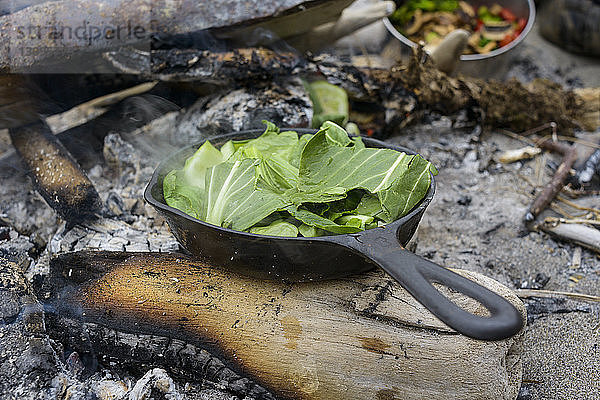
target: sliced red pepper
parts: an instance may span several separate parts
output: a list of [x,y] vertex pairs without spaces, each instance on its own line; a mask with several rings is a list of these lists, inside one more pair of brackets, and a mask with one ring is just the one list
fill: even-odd
[[520,18],[517,22],[517,26],[516,31],[519,33],[521,33],[524,29],[527,23],[527,20],[524,18]]
[[515,32],[514,33],[508,34],[499,42],[499,47],[502,47],[507,45],[517,38],[519,33]]
[[484,24],[482,20],[478,18],[476,28],[475,30],[476,32],[480,30],[483,26]]
[[516,16],[509,10],[507,8],[503,8],[500,13],[500,17],[506,21],[512,22],[516,20]]

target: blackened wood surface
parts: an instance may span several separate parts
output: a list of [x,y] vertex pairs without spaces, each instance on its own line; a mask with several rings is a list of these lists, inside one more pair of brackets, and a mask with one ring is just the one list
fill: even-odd
[[92,183],[77,163],[64,147],[52,133],[46,123],[40,122],[18,128],[13,128],[9,130],[12,143],[26,165],[28,174],[33,180],[39,193],[43,196],[44,200],[67,221],[76,222],[95,217],[101,210],[101,202],[98,194]]

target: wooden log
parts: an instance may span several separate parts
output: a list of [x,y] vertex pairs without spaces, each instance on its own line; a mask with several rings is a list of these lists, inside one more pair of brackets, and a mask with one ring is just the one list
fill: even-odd
[[[282,397],[304,399],[515,399],[521,382],[521,349],[523,332],[510,339],[498,342],[477,341],[458,334],[443,324],[386,275],[379,270],[341,280],[290,284],[243,277],[178,254],[136,253],[111,255],[90,253],[56,255],[52,262],[54,293],[61,293],[53,301],[60,313],[128,332],[144,332],[188,339],[228,360],[230,366]],[[510,290],[489,278],[472,272],[457,271],[505,297],[525,315],[524,306]],[[474,301],[459,294],[443,291],[455,302],[469,311],[484,315],[487,311]]]
[[12,143],[27,166],[27,171],[33,180],[38,191],[47,203],[66,220],[70,222],[76,222],[94,218],[101,213],[101,200],[94,186],[85,173],[66,149],[52,133],[44,121],[18,128],[13,128],[9,130]]
[[474,107],[480,108],[485,116],[485,123],[493,127],[507,127],[516,131],[523,131],[555,120],[559,127],[568,131],[575,127],[582,127],[593,130],[598,126],[595,112],[597,90],[575,93],[547,80],[537,80],[527,85],[513,79],[507,82],[489,81],[467,77],[450,77],[437,69],[430,58],[420,49],[416,50],[407,65],[399,65],[392,68],[358,68],[327,55],[305,60],[294,53],[276,52],[261,48],[246,48],[227,52],[215,52],[190,49],[176,49],[141,52],[129,49],[105,53],[105,57],[115,68],[127,73],[140,74],[150,79],[158,80],[220,83],[227,86],[260,82],[293,75],[317,77],[344,88],[352,101],[371,103],[386,108],[386,125],[398,125],[415,111],[415,100],[420,108],[438,111],[447,114]]

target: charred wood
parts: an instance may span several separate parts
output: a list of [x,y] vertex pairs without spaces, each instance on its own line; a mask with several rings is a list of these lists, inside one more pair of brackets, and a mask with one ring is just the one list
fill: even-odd
[[307,64],[306,59],[297,53],[291,52],[277,52],[263,48],[243,48],[227,52],[204,51],[195,49],[180,49],[156,50],[151,52],[138,50],[133,48],[122,48],[115,51],[104,53],[104,57],[118,69],[150,78],[154,76],[163,81],[200,81],[224,85],[237,82],[258,81],[270,80],[283,76],[289,76],[297,68],[304,68]]
[[[295,398],[375,398],[383,395],[415,399],[427,393],[434,397],[455,393],[452,398],[469,399],[492,398],[513,399],[516,395],[520,380],[520,334],[506,341],[491,343],[477,342],[457,334],[440,322],[382,273],[375,272],[346,280],[297,284],[267,282],[230,273],[217,267],[177,254],[137,253],[120,262],[122,255],[107,257],[105,252],[97,262],[106,262],[97,273],[70,263],[69,258],[55,259],[51,273],[49,303],[56,307],[59,321],[75,320],[136,334],[152,335],[160,350],[164,347],[162,336],[167,332],[172,337],[184,340],[227,360],[227,365],[251,378],[277,395]],[[523,311],[523,306],[510,291],[490,279],[462,271],[470,277],[507,297]],[[485,312],[469,299],[447,292],[455,302],[470,311]],[[73,256],[80,260],[90,257],[95,257],[94,252]],[[141,344],[140,353],[148,349],[148,344]],[[454,368],[445,368],[450,362]],[[132,338],[138,347],[135,334]]]
[[26,165],[28,173],[34,182],[38,191],[49,205],[66,220],[70,222],[77,222],[88,219],[93,218],[101,212],[101,202],[98,194],[92,183],[81,168],[64,147],[52,133],[45,123],[40,122],[28,126],[10,129],[11,142]]
[[437,70],[421,49],[414,52],[407,67],[396,67],[388,71],[376,70],[371,73],[380,81],[392,81],[415,93],[420,104],[448,114],[462,109],[477,106],[481,108],[485,116],[485,124],[495,127],[505,127],[518,131],[523,131],[550,121],[557,121],[560,128],[567,129],[583,125],[581,107],[583,102],[581,98],[573,92],[564,89],[558,84],[543,80],[538,80],[529,85],[525,85],[514,79],[506,82],[492,80],[486,81],[468,77],[452,78]]
[[29,284],[25,278],[19,266],[7,258],[0,256],[0,365],[2,372],[0,379],[0,397],[4,399],[23,398],[50,398],[53,389],[52,380],[59,372],[59,368],[55,360],[56,350],[46,334],[43,307],[37,300]]
[[[448,114],[475,107],[481,108],[485,116],[485,123],[493,127],[506,127],[516,131],[521,131],[552,121],[557,121],[560,128],[565,129],[589,125],[589,118],[582,107],[590,101],[549,81],[538,80],[527,86],[515,80],[506,82],[488,81],[465,77],[452,78],[437,70],[430,59],[420,50],[415,51],[408,65],[395,67],[390,70],[357,68],[327,56],[304,60],[295,53],[279,53],[265,49],[240,49],[231,52],[217,53],[206,51],[172,49],[135,54],[131,52],[110,53],[106,56],[124,71],[145,74],[149,78],[184,81],[203,81],[241,86],[263,80],[270,80],[294,74],[303,77],[313,77],[318,76],[344,88],[352,100],[382,104],[390,110],[402,110],[402,115],[413,112],[415,108],[433,110]],[[385,121],[389,124],[398,122],[397,117],[388,117]]]
[[242,398],[247,397],[259,400],[267,400],[275,398],[263,388],[250,380],[237,374],[208,352],[188,342],[167,336],[151,335],[138,332],[123,332],[110,327],[66,317],[58,313],[48,313],[46,317],[48,334],[51,338],[78,352],[87,361],[89,373],[93,372],[93,364],[108,365],[112,363],[118,364],[120,369],[130,371],[135,374],[156,367],[164,368],[174,377],[203,384],[207,381],[219,384],[220,388]]
[[196,103],[179,116],[174,130],[168,133],[170,143],[179,146],[197,142],[208,137],[225,132],[231,132],[264,127],[262,120],[269,120],[281,127],[304,127],[309,126],[313,113],[311,102],[301,82],[296,78],[278,82],[270,82],[260,87],[234,90],[199,99]]

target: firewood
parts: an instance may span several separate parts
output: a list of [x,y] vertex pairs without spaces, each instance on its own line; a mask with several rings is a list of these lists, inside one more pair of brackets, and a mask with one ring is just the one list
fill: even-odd
[[27,171],[33,180],[38,191],[47,203],[66,220],[70,222],[77,222],[96,217],[101,211],[101,201],[97,192],[92,183],[74,159],[53,134],[45,123],[41,122],[17,128],[13,128],[9,130],[12,143],[27,166]]
[[[164,335],[186,339],[202,348],[223,356],[230,367],[251,378],[278,396],[303,399],[443,398],[448,399],[515,399],[520,385],[522,333],[501,342],[481,342],[459,335],[439,321],[382,271],[375,271],[341,280],[290,284],[273,281],[265,281],[237,275],[179,254],[125,253],[111,255],[87,252],[55,255],[52,261],[51,293],[62,293],[50,299],[62,317],[74,318],[128,332]],[[497,282],[476,273],[458,270],[462,274],[504,296],[524,314],[524,306],[511,291]],[[487,312],[477,302],[445,290],[446,295],[466,309],[479,314]]]
[[204,82],[219,83],[226,86],[251,84],[283,78],[291,74],[307,77],[319,77],[344,88],[352,100],[376,104],[386,109],[386,124],[396,126],[419,109],[435,110],[447,114],[466,108],[475,106],[481,108],[485,116],[485,123],[493,127],[505,127],[515,131],[524,131],[551,121],[557,121],[559,128],[569,130],[575,127],[595,128],[599,123],[591,124],[591,109],[597,104],[595,97],[564,89],[558,84],[543,80],[538,80],[526,85],[515,80],[506,82],[490,81],[467,77],[450,77],[436,68],[430,58],[420,49],[416,50],[407,65],[400,65],[390,69],[372,68],[358,68],[329,56],[323,56],[307,59],[291,52],[276,52],[262,48],[247,48],[226,52],[201,51],[190,49],[177,49],[143,52],[127,49],[106,53],[106,59],[123,72],[140,74],[150,79],[173,81]]

